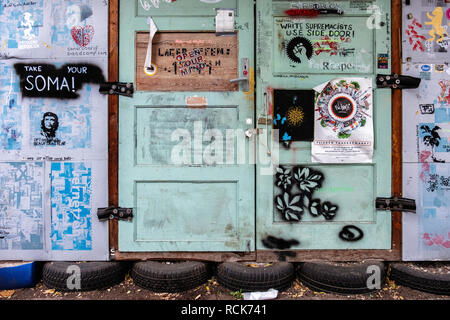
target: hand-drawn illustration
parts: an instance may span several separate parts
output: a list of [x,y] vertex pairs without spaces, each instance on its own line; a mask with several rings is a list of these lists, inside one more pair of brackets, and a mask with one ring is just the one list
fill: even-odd
[[430,247],[435,246],[440,246],[447,249],[450,249],[450,232],[446,235],[437,234],[429,233],[423,233],[422,238],[426,246]]
[[0,6],[0,51],[11,49],[34,49],[40,47],[39,39],[44,18],[44,0],[24,1],[4,0]]
[[92,208],[91,199],[92,195],[91,180],[92,176],[91,167],[85,163],[77,163],[67,162],[63,163],[55,162],[51,164],[51,205],[52,209],[51,238],[53,250],[92,250]]
[[438,82],[441,89],[440,94],[438,97],[438,103],[442,104],[443,105],[445,104],[450,105],[450,80],[443,80]]
[[319,199],[313,199],[313,194],[315,190],[321,188],[324,177],[322,173],[311,168],[298,166],[297,167],[287,166],[281,166],[276,169],[277,171],[275,182],[275,212],[281,215],[283,220],[295,222],[299,222],[306,211],[313,217],[318,217],[321,215],[327,220],[333,220],[337,214],[338,206],[327,201],[323,202]]
[[315,55],[319,55],[323,53],[327,53],[331,56],[337,55],[347,57],[345,56],[354,55],[355,51],[355,48],[342,48],[340,44],[343,43],[350,43],[352,38],[339,37],[341,38],[330,38],[329,36],[321,37],[319,41],[314,42],[313,46]]
[[286,53],[290,60],[296,63],[305,63],[306,61],[311,59],[313,52],[313,47],[312,43],[308,39],[301,37],[295,37],[289,41],[286,47]]
[[[349,161],[366,162],[370,162],[373,154],[373,146],[372,89],[370,80],[363,78],[349,78],[347,79],[335,79],[324,85],[319,86],[314,89],[320,94],[316,97],[315,110],[315,126],[314,130],[315,134],[312,150],[313,161],[318,162],[344,162]],[[355,159],[357,155],[361,158],[359,160]]]
[[90,148],[92,144],[92,121],[91,110],[89,103],[85,104],[81,101],[79,105],[74,105],[67,102],[50,100],[45,103],[36,101],[30,104],[30,137],[32,146],[40,148],[47,147],[64,146],[65,149],[79,149]]
[[50,4],[51,16],[51,45],[56,49],[55,53],[59,56],[89,56],[93,57],[98,56],[107,56],[107,29],[102,26],[105,20],[107,21],[107,6],[99,1],[87,0],[71,0],[69,1],[54,1]]
[[422,125],[419,125],[421,132],[419,136],[422,140],[425,145],[430,147],[432,151],[431,152],[431,157],[434,163],[435,162],[445,162],[445,160],[441,160],[437,159],[434,153],[435,152],[435,148],[439,147],[441,142],[441,138],[438,132],[441,128],[439,126],[435,126],[431,128],[429,125],[425,124],[420,124]]
[[0,63],[0,150],[20,150],[22,147],[22,108],[18,103],[19,94],[20,94],[18,79],[12,67],[5,63]]
[[426,37],[418,33],[416,29],[422,29],[423,25],[416,20],[418,19],[413,19],[411,23],[407,26],[406,34],[408,35],[409,44],[414,47],[413,48],[414,52],[418,49],[422,51],[425,51],[424,46],[424,42],[422,42],[427,40]]
[[373,49],[369,46],[362,47],[363,43],[370,43],[374,33],[367,29],[365,19],[357,17],[348,17],[342,22],[337,22],[334,18],[324,17],[317,19],[301,19],[290,17],[279,17],[274,19],[276,38],[273,46],[274,54],[274,73],[290,73],[294,72],[317,73],[362,73],[371,72],[373,67]]
[[[446,26],[444,27],[442,26],[444,14],[442,7],[437,7],[432,11],[431,15],[428,11],[427,13],[427,17],[431,20],[424,23],[427,25],[431,25],[432,27],[431,31],[429,31],[429,35],[432,37],[426,40],[430,42],[435,42],[436,36],[440,36],[437,40],[439,43],[449,36],[447,30]],[[445,35],[446,37],[443,36]]]
[[0,232],[3,236],[0,240],[0,250],[42,250],[44,241],[43,202],[43,182],[44,172],[42,163],[20,162],[0,162],[0,184],[2,187],[0,191]]
[[450,10],[448,2],[440,1],[413,1],[403,11],[403,28],[405,35],[403,39],[403,56],[406,61],[413,62],[442,63],[448,62],[448,49],[450,45],[450,41],[448,19],[444,12]]
[[279,135],[281,141],[312,141],[314,136],[314,104],[315,92],[312,90],[274,90],[274,129],[280,130]]

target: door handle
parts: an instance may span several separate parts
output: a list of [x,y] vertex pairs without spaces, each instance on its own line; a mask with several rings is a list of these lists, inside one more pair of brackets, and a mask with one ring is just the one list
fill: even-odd
[[236,82],[247,81],[248,83],[248,78],[243,77],[241,78],[231,79],[230,82],[233,82],[231,83]]

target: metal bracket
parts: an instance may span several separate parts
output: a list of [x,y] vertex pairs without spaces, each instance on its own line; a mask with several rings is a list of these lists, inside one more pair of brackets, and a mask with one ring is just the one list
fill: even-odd
[[380,197],[376,198],[376,210],[395,211],[408,212],[412,213],[416,213],[416,203],[414,199],[409,199],[397,197],[395,196],[396,197],[386,198]]
[[377,88],[381,88],[402,89],[413,89],[418,88],[421,82],[421,79],[416,77],[400,75],[398,74],[386,75],[378,74],[376,80]]
[[98,208],[97,213],[97,214],[99,221],[103,221],[115,219],[120,220],[126,220],[130,221],[133,217],[133,209],[129,208],[113,207],[109,207],[105,208]]
[[102,94],[106,94],[113,95],[113,94],[126,96],[128,97],[132,97],[134,92],[134,88],[133,83],[115,82],[106,82],[100,84],[99,92]]

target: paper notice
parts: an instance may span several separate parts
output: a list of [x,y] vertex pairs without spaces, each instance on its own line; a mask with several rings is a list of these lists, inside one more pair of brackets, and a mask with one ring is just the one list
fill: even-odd
[[234,14],[235,16],[234,10],[230,9],[219,9],[218,11],[217,9],[216,22],[216,33],[230,33],[234,32]]
[[372,162],[373,154],[374,134],[373,129],[373,103],[372,80],[369,78],[339,78],[318,86],[314,90],[318,92],[315,104],[315,109],[314,140],[312,144],[312,162],[329,163],[368,163]]

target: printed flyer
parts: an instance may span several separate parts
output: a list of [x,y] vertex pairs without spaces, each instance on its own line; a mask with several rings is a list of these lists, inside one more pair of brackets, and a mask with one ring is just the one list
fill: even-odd
[[370,78],[338,78],[326,83],[324,83],[314,88],[316,92],[315,113],[315,121],[314,128],[315,136],[312,146],[312,162],[321,163],[371,163],[373,156],[374,133],[373,126],[373,104],[372,81]]

